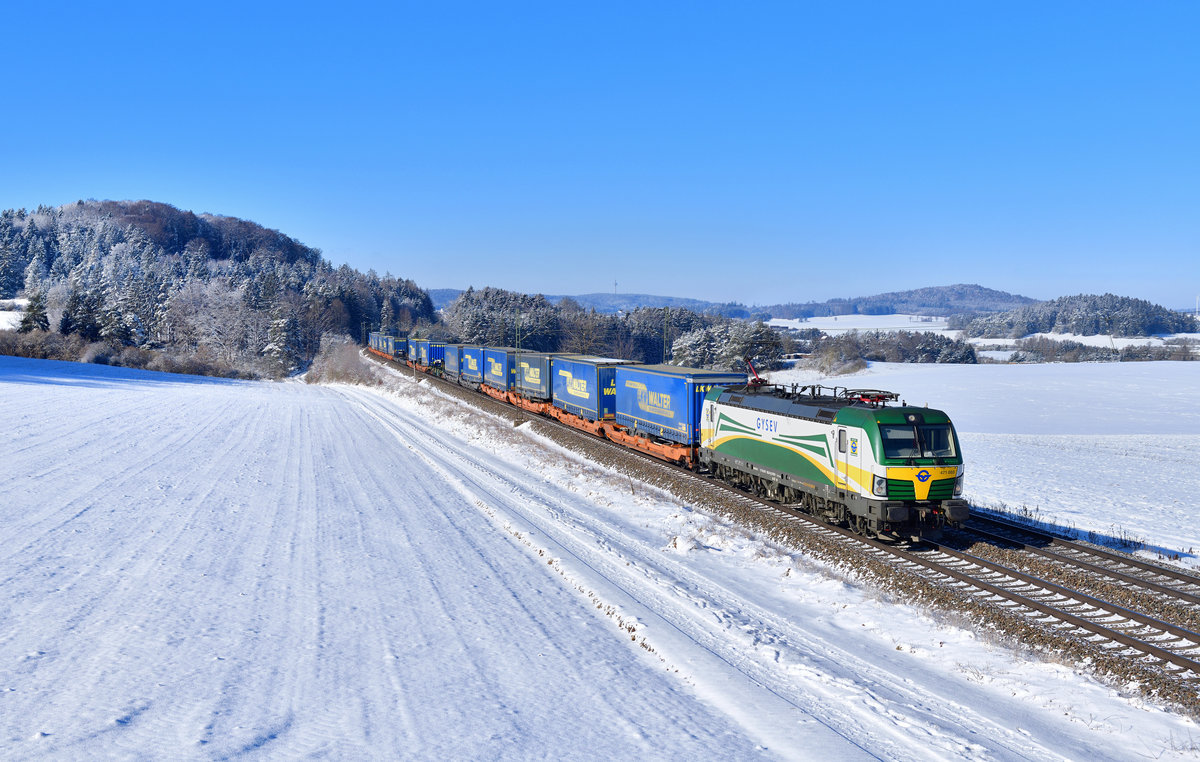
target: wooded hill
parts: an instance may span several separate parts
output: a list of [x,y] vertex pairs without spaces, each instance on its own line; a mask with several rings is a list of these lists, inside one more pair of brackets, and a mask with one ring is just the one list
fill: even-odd
[[405,328],[436,319],[428,295],[411,281],[332,265],[315,250],[277,231],[238,218],[195,214],[156,202],[83,201],[65,206],[0,212],[0,298],[13,296],[21,289],[31,299],[27,316],[37,329],[55,328],[60,334],[117,348],[165,349],[175,356],[193,356],[200,371],[224,368],[250,375],[279,375],[307,364],[317,352],[323,332],[359,335],[363,324],[378,326],[382,319]]
[[958,284],[949,286],[933,287],[844,299],[833,299],[823,302],[793,303],[752,308],[752,313],[772,318],[790,319],[860,314],[865,315],[910,314],[930,316],[948,316],[962,313],[1001,312],[1037,303],[1034,299],[991,289],[973,284]]
[[1108,335],[1119,337],[1133,337],[1196,332],[1200,329],[1194,317],[1142,300],[1105,294],[1068,296],[997,314],[976,317],[962,327],[968,336],[994,338],[1019,338],[1039,333],[1067,333],[1085,336]]

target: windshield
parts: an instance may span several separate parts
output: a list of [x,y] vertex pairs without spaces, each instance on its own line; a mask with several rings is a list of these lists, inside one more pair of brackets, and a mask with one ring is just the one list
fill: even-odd
[[880,429],[885,458],[956,458],[953,433],[949,424],[932,424],[930,425],[881,425]]

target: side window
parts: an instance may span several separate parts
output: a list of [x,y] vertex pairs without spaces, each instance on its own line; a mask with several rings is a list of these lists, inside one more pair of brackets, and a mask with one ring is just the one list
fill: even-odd
[[838,434],[838,451],[842,453],[847,453],[847,434],[845,429],[839,429]]

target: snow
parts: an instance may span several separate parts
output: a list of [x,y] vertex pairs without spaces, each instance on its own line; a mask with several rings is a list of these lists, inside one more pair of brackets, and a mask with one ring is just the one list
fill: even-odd
[[[962,338],[962,331],[948,328],[947,318],[904,314],[874,315],[860,315],[856,314],[798,319],[773,319],[768,322],[772,326],[801,329],[816,328],[832,336],[851,331],[916,331],[940,334],[955,339]],[[1044,338],[1061,342],[1070,341],[1096,347],[1105,347],[1119,350],[1133,346],[1162,347],[1171,339],[1185,339],[1200,343],[1200,333],[1167,334],[1145,337],[1115,337],[1107,335],[1084,336],[1070,333],[1037,333],[1024,338]],[[977,354],[1002,362],[1007,362],[1017,345],[1016,339],[972,337],[966,340],[977,347]]]
[[28,305],[28,299],[24,298],[12,299],[0,300],[0,308],[5,308],[12,307],[16,309],[0,309],[0,330],[10,330],[18,327],[23,315],[22,310]]
[[[1116,337],[1108,335],[1093,335],[1087,336],[1070,333],[1057,333],[1039,332],[1024,338],[1042,338],[1060,342],[1073,342],[1089,346],[1119,350],[1135,346],[1161,347],[1166,345],[1169,339],[1186,339],[1193,342],[1200,342],[1200,334],[1194,333],[1166,334],[1144,337]],[[976,337],[968,340],[977,346],[1006,347],[1011,350],[1004,353],[1004,360],[1016,347],[1016,340],[991,338],[980,338]]]
[[830,335],[835,335],[853,330],[864,331],[893,331],[900,330],[936,333],[957,337],[960,331],[948,329],[946,318],[903,314],[891,314],[887,315],[850,315],[814,317],[805,320],[795,319],[771,319],[769,325],[781,327],[801,329],[816,328]]
[[[698,758],[1077,759],[1184,758],[1200,747],[1195,724],[1097,683],[1066,665],[1034,661],[911,607],[892,604],[835,571],[581,458],[534,434],[448,398],[429,382],[394,373],[385,389],[237,382],[0,356],[0,586],[0,758],[308,756],[343,758]],[[1096,439],[1090,423],[1052,407],[1085,377],[937,376],[961,366],[873,367],[863,379],[904,385],[911,400],[925,395],[960,421],[971,478],[1013,501],[1026,480],[1013,466],[1046,454],[1030,447],[1042,437]],[[1168,383],[1112,365],[1079,366],[1145,410],[1154,425],[1167,425],[1171,399],[1146,403],[1188,382],[1187,369],[1159,363]],[[1032,380],[1057,388],[1029,426],[1012,422]],[[1146,426],[1122,407],[1101,437],[1141,437]],[[1095,510],[1112,518],[1140,485],[1124,485]],[[1061,466],[1061,478],[1086,484],[1095,477],[1072,459]],[[990,442],[1009,463],[986,464],[972,454]],[[1187,420],[1165,433],[1188,446]],[[992,402],[985,380],[1012,400]]]

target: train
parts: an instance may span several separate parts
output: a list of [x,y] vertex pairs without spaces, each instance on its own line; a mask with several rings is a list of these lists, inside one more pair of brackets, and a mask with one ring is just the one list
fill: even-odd
[[369,334],[368,351],[374,355],[481,392],[497,400],[725,482],[867,536],[892,541],[936,540],[947,526],[958,527],[969,518],[969,504],[963,499],[964,463],[955,427],[944,410],[906,405],[897,394],[883,390],[767,383],[750,367],[752,375],[570,353],[543,352],[391,336],[378,332]]

